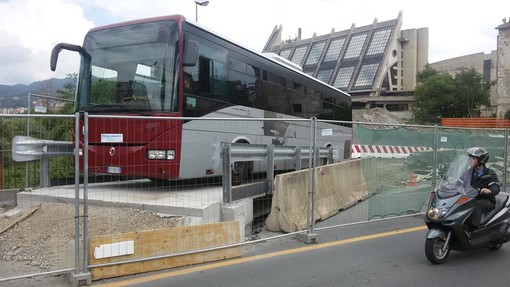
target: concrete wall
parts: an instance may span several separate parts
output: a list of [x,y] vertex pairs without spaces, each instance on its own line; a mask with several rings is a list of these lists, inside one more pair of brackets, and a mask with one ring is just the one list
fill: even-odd
[[402,69],[402,85],[400,86],[400,90],[405,90],[410,91],[415,89],[416,85],[416,74],[422,70],[423,70],[424,66],[428,61],[428,28],[422,28],[418,29],[414,29],[402,30],[400,39],[402,46],[402,52],[399,56],[401,61]]
[[498,98],[497,117],[504,117],[505,113],[510,110],[510,57],[508,56],[510,52],[510,22],[501,25],[496,28],[499,30],[497,41],[497,68],[496,66],[497,74],[497,90]]
[[[347,208],[368,197],[367,183],[361,169],[361,160],[351,160],[316,168],[315,185],[315,220],[323,220],[336,214],[341,210]],[[299,171],[277,175],[275,179],[274,192],[271,211],[266,221],[267,230],[274,231],[292,232],[302,230],[307,228],[307,209],[309,182],[309,170]]]
[[484,70],[483,71],[484,60],[491,60],[491,54],[485,54],[481,51],[480,53],[470,54],[436,62],[431,64],[432,68],[437,70],[446,72],[453,76],[462,71],[462,69],[467,69],[474,68],[478,73],[483,74]]

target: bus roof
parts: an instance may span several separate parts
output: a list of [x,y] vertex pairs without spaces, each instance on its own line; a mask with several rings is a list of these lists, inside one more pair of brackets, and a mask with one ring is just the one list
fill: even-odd
[[88,32],[93,32],[108,29],[125,26],[129,25],[160,21],[173,20],[182,21],[186,21],[186,18],[184,16],[176,14],[177,15],[169,15],[156,17],[146,18],[139,19],[121,22],[106,25],[93,28]]
[[298,65],[291,61],[290,61],[283,57],[275,53],[269,52],[265,53],[263,53],[261,54],[269,58],[277,61],[283,63],[283,64],[288,66],[301,72],[303,72],[303,71],[302,67]]

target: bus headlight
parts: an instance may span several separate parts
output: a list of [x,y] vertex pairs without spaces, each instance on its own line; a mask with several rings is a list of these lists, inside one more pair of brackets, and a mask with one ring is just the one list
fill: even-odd
[[171,160],[175,159],[175,150],[148,150],[147,153],[147,159],[152,160]]
[[444,208],[430,208],[427,213],[428,217],[433,220],[437,220],[442,218],[447,213],[448,209]]

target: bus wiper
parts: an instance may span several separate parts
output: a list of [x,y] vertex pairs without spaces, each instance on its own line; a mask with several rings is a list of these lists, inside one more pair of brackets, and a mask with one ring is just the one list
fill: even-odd
[[99,110],[104,111],[124,111],[131,112],[144,116],[151,116],[151,115],[140,110],[134,109],[124,105],[115,105],[95,104],[91,104],[84,107],[84,110],[88,112],[97,111]]

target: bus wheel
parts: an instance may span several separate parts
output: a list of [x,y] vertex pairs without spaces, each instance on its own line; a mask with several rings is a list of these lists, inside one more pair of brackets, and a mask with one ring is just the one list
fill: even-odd
[[253,163],[248,161],[243,161],[245,162],[235,162],[232,166],[232,173],[231,177],[232,179],[232,184],[236,185],[241,184],[249,179],[249,175],[251,174]]

